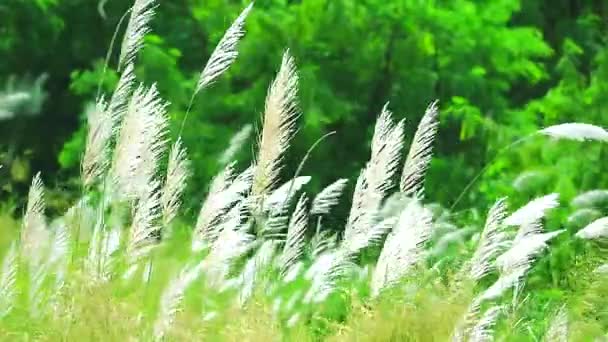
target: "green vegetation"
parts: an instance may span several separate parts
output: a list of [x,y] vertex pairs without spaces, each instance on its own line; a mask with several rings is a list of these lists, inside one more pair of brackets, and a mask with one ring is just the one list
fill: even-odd
[[98,2],[43,0],[28,2],[11,0],[0,5],[3,18],[0,72],[1,165],[0,248],[0,337],[5,340],[322,340],[471,341],[506,340],[587,341],[602,337],[608,330],[605,300],[608,283],[605,251],[601,247],[608,234],[605,148],[608,138],[605,104],[608,52],[605,42],[607,5],[601,2],[469,0],[432,1],[260,0],[253,5],[226,1],[192,1],[159,3],[155,0],[136,0],[133,5],[111,0]]

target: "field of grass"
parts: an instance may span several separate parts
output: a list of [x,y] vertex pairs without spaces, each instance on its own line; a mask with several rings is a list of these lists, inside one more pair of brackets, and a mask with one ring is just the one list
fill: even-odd
[[[170,143],[164,101],[154,87],[137,83],[133,65],[154,11],[154,0],[136,0],[131,12],[118,64],[122,79],[111,96],[98,96],[88,115],[89,128],[82,163],[82,196],[60,217],[45,216],[45,187],[39,174],[32,181],[25,213],[17,222],[8,215],[0,216],[0,339],[8,341],[129,341],[134,340],[327,341],[534,341],[601,340],[608,329],[608,270],[601,243],[608,234],[608,218],[596,217],[608,204],[608,190],[597,190],[581,194],[570,203],[561,203],[558,194],[543,195],[518,208],[509,208],[508,199],[499,199],[483,217],[463,223],[446,210],[424,198],[424,176],[432,156],[434,139],[438,133],[438,103],[430,103],[408,150],[404,147],[403,122],[394,122],[388,105],[381,109],[376,123],[369,160],[355,182],[341,178],[314,195],[305,188],[313,175],[283,175],[283,161],[298,125],[298,75],[295,60],[285,51],[278,73],[269,88],[254,165],[240,170],[229,160],[242,139],[227,148],[225,169],[213,179],[194,225],[180,216],[182,193],[191,172],[186,151],[179,138]],[[250,5],[228,30],[202,72],[193,98],[212,84],[235,59]],[[608,131],[589,124],[567,123],[539,130],[535,138],[602,144],[608,142]],[[554,211],[567,212],[568,221],[584,221],[577,229],[551,216]],[[338,205],[351,207],[343,223],[333,215]],[[559,276],[555,266],[563,258]]]

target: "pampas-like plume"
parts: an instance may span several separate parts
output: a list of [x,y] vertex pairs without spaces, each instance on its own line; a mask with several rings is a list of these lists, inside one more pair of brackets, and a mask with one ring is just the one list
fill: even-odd
[[167,169],[167,177],[162,191],[161,200],[163,219],[165,225],[169,224],[177,214],[178,211],[181,204],[181,197],[183,192],[186,187],[186,182],[190,172],[190,162],[187,158],[187,154],[186,150],[182,145],[181,139],[179,137],[173,146],[169,155],[169,159]]
[[120,231],[117,229],[107,230],[102,221],[98,221],[97,225],[94,228],[93,235],[90,242],[86,259],[84,264],[84,268],[90,278],[94,282],[104,282],[110,279],[112,275],[113,260],[112,255],[120,248]]
[[471,329],[471,334],[469,340],[471,342],[490,342],[494,340],[494,327],[499,316],[503,309],[503,306],[493,306],[485,311],[483,315],[479,320],[475,326]]
[[34,264],[40,262],[46,248],[48,246],[49,236],[46,226],[44,211],[45,210],[44,191],[44,187],[40,173],[37,173],[33,179],[29,190],[27,207],[23,219],[21,235],[21,249],[25,256]]
[[283,280],[284,283],[290,283],[296,280],[299,276],[303,274],[306,269],[303,261],[297,261],[284,273]]
[[350,239],[345,239],[342,243],[339,249],[343,252],[344,255],[351,256],[355,256],[362,250],[373,244],[380,242],[384,237],[394,226],[397,220],[395,217],[391,217],[372,225],[371,228],[359,233],[352,235]]
[[254,292],[256,286],[260,281],[264,273],[263,272],[270,268],[276,258],[279,241],[277,240],[264,240],[253,256],[247,262],[238,278],[237,284],[240,285],[238,298],[238,302],[241,307],[250,299]]
[[288,270],[294,265],[303,254],[304,252],[306,234],[308,223],[308,210],[307,206],[308,200],[305,194],[302,194],[290,219],[288,227],[287,236],[280,263],[281,265],[281,274],[285,275]]
[[282,209],[289,204],[294,196],[302,187],[310,182],[311,178],[310,176],[301,176],[293,179],[287,182],[279,187],[270,194],[267,198],[264,203],[264,211],[275,212]]
[[195,95],[203,89],[213,83],[213,81],[229,68],[231,64],[235,61],[238,55],[237,47],[238,43],[245,33],[243,29],[247,17],[253,6],[253,3],[252,3],[246,7],[225,33],[210,57],[201,74],[195,91]]
[[549,342],[568,342],[569,330],[568,314],[565,305],[562,305],[553,318],[550,322],[550,325],[542,341]]
[[324,301],[327,296],[336,289],[336,280],[332,272],[340,263],[338,250],[321,254],[316,258],[311,266],[305,273],[305,278],[312,281],[311,285],[303,300],[306,303],[318,303]]
[[451,245],[463,245],[468,239],[468,237],[474,233],[475,229],[471,227],[466,227],[462,228],[459,228],[441,235],[434,243],[432,249],[428,252],[430,257],[439,257],[443,255]]
[[15,109],[22,105],[24,103],[26,103],[32,99],[32,96],[28,92],[22,91],[11,93],[0,93],[0,120],[4,121],[15,117]]
[[313,201],[310,213],[312,215],[325,215],[329,213],[331,209],[337,205],[342,194],[347,184],[348,180],[346,179],[341,179],[326,187],[319,193],[315,197]]
[[521,281],[531,266],[531,264],[527,264],[514,270],[510,273],[506,274],[501,274],[501,276],[497,279],[495,283],[485,290],[477,299],[479,302],[488,300],[492,300],[498,298],[504,294],[508,290],[513,287],[519,286]]
[[167,129],[166,104],[160,97],[155,85],[147,89],[141,84],[134,92],[122,123],[113,159],[112,176],[121,196],[131,199],[136,199],[141,196],[145,195],[148,186],[156,175],[159,161],[165,150]]
[[517,210],[504,220],[504,224],[508,226],[519,226],[532,223],[539,221],[543,217],[544,217],[547,211],[556,207],[559,205],[558,199],[559,195],[554,193],[532,200],[524,206]]
[[144,37],[150,30],[149,23],[155,15],[156,0],[136,0],[131,10],[131,15],[124,35],[118,64],[119,70],[123,70],[127,65],[133,63],[138,52],[143,46]]
[[590,208],[583,208],[575,211],[567,217],[567,222],[570,224],[579,227],[591,222],[596,219],[602,217],[602,212],[596,209]]
[[130,263],[134,263],[147,254],[156,244],[161,228],[157,223],[161,215],[161,210],[159,186],[158,182],[155,181],[149,184],[145,192],[138,201],[133,216],[133,220],[129,232],[129,238],[127,244],[127,255]]
[[527,223],[521,225],[518,230],[515,237],[512,242],[512,245],[516,245],[525,238],[542,233],[543,227],[541,220],[536,221]]
[[219,159],[220,165],[226,165],[234,160],[236,155],[242,148],[249,138],[253,130],[252,125],[248,124],[240,129],[231,139],[226,150],[222,154]]
[[[351,269],[353,260],[366,248],[372,245],[379,244],[389,231],[393,229],[398,220],[393,216],[373,225],[369,229],[351,236],[349,240],[344,240],[335,253],[335,260],[328,269],[327,275],[333,280],[345,275]],[[420,220],[412,220],[412,222],[419,222],[420,231],[423,231],[425,223],[424,218]],[[417,232],[411,236],[423,236],[425,233]],[[417,241],[409,243],[416,250]],[[412,260],[402,260],[407,262]],[[330,280],[327,284],[331,284]]]
[[[25,214],[23,218],[24,234],[28,233],[28,229],[40,228],[45,226],[44,217],[45,204],[44,197],[44,185],[42,181],[40,172],[38,172],[32,180],[28,195],[28,200]],[[23,240],[27,240],[25,237]]]
[[252,194],[256,201],[255,205],[259,207],[268,193],[276,184],[282,165],[283,157],[295,132],[295,123],[300,114],[297,105],[298,78],[294,61],[287,50],[283,56],[281,67],[276,78],[270,86],[266,100],[262,135],[261,136],[252,189]]
[[16,281],[17,281],[18,263],[18,249],[16,243],[13,243],[4,256],[0,277],[0,319],[9,314],[14,307],[18,291]]
[[70,252],[71,234],[69,227],[62,221],[55,226],[53,239],[50,250],[47,262],[50,267],[54,268],[57,286],[60,287],[63,285],[64,277],[67,270],[68,263],[67,263]]
[[404,121],[401,121],[395,125],[392,119],[392,115],[388,108],[388,102],[383,109],[381,114],[377,122],[374,135],[372,139],[371,154],[371,158],[366,173],[366,179],[374,197],[384,197],[386,193],[392,186],[392,179],[398,169],[403,145],[403,129]]
[[474,341],[473,337],[474,329],[476,329],[476,333],[478,334],[484,330],[483,319],[487,314],[491,315],[494,313],[488,309],[482,318],[481,315],[481,306],[482,302],[479,298],[475,298],[468,308],[466,313],[458,324],[452,336],[452,342],[463,342]]
[[233,262],[247,252],[253,247],[254,240],[252,235],[247,232],[249,226],[240,224],[243,217],[243,209],[241,204],[237,204],[226,216],[226,220],[222,223],[216,240],[211,247],[210,251],[205,260],[206,278],[207,284],[213,288],[220,288],[225,281]]
[[424,256],[424,245],[430,237],[432,232],[432,213],[415,200],[411,200],[401,214],[397,223],[386,239],[373,275],[371,285],[373,294],[376,295],[383,289],[394,284],[411,270],[411,268],[421,261]]
[[525,237],[518,241],[514,241],[514,245],[507,251],[497,258],[496,262],[501,272],[507,274],[512,272],[516,269],[523,267],[529,267],[534,259],[544,250],[548,247],[547,242],[565,231],[563,230],[554,231],[554,232],[539,234],[533,234]]
[[380,204],[392,186],[392,180],[398,168],[403,142],[403,120],[394,126],[387,103],[383,109],[377,121],[371,147],[371,156],[370,160],[358,178],[353,197],[353,202],[345,230],[344,238],[347,240],[356,235],[370,229],[375,220],[373,216],[380,208]]
[[372,197],[370,201],[371,196],[366,194],[368,186],[365,176],[365,169],[362,169],[355,185],[355,191],[353,194],[353,199],[344,234],[344,239],[348,239],[350,237],[362,232],[363,228],[367,227],[373,223],[378,210],[378,204],[380,200]]
[[308,303],[318,303],[323,301],[336,289],[338,280],[352,271],[354,266],[353,262],[362,250],[372,245],[380,243],[387,233],[392,229],[396,222],[397,218],[391,217],[373,225],[370,229],[357,233],[347,240],[343,240],[341,244],[334,250],[318,255],[311,266],[305,274],[306,278],[312,280],[312,284],[303,300]]
[[311,239],[311,248],[312,257],[316,259],[318,257],[322,254],[330,251],[334,249],[337,245],[337,238],[336,234],[328,230],[323,230],[321,223],[321,218],[318,218],[316,231],[315,235]]
[[203,246],[212,244],[217,240],[219,232],[219,224],[233,205],[242,200],[245,193],[250,188],[252,179],[252,169],[249,168],[235,178],[233,165],[228,165],[224,170],[213,179],[206,199],[201,207],[198,217],[193,237],[193,250],[200,250]]
[[573,206],[581,208],[596,207],[608,203],[608,190],[602,189],[598,189],[594,190],[591,190],[578,195],[570,202]]
[[433,149],[433,144],[438,128],[438,110],[437,101],[433,101],[426,110],[424,116],[420,122],[411,145],[409,153],[405,163],[401,179],[400,188],[401,192],[408,196],[421,195],[424,188],[424,180],[425,174],[431,160]]
[[517,191],[522,192],[527,191],[539,185],[547,178],[547,174],[545,172],[536,170],[529,170],[521,173],[513,180],[512,185]]
[[608,275],[608,262],[597,267],[594,271],[594,273],[604,276]]
[[[134,86],[135,80],[134,68],[133,64],[128,64],[123,71],[109,103],[108,110],[109,114],[112,118],[113,125],[119,123],[125,115],[128,107],[130,97]],[[113,129],[117,128],[115,125]]]
[[270,240],[285,241],[285,232],[287,231],[290,217],[287,205],[284,207],[280,207],[276,210],[271,211],[263,224],[258,228],[257,235],[264,240]]
[[46,290],[45,283],[49,274],[49,270],[46,263],[40,263],[31,265],[29,271],[28,297],[29,303],[29,309],[31,317],[39,317],[43,308],[43,304],[49,294]]
[[538,133],[558,139],[563,139],[579,141],[592,140],[608,142],[608,131],[601,127],[590,124],[580,123],[565,123],[544,128]]
[[345,228],[344,239],[348,239],[352,236],[362,233],[366,227],[370,226],[373,222],[378,209],[378,204],[381,199],[377,199],[371,196],[374,194],[367,194],[368,188],[369,187],[366,180],[365,169],[361,171],[356,183],[353,196],[353,200],[347,223]]
[[91,106],[86,110],[88,122],[88,129],[84,155],[82,161],[82,180],[85,186],[90,186],[95,182],[101,179],[110,164],[110,139],[112,138],[114,125],[115,125],[114,118],[110,112],[107,104],[102,97],[96,104]]
[[603,217],[592,222],[588,225],[576,233],[576,237],[584,239],[602,239],[608,237],[608,217]]
[[[479,296],[479,301],[490,300],[500,297],[506,291],[512,287],[518,286],[527,272],[532,266],[532,262],[541,252],[547,248],[547,242],[563,232],[563,230],[547,233],[540,233],[543,229],[538,222],[531,222],[533,223],[526,223],[520,227],[517,238],[512,242],[512,247],[496,259],[496,263],[501,274],[498,280],[489,288]],[[522,211],[522,213],[536,213],[538,212],[529,208],[545,207],[534,205],[527,209]],[[528,229],[529,225],[535,227],[533,230]],[[530,231],[523,234],[522,231]],[[527,206],[517,211],[525,209]],[[531,217],[525,215],[522,217]],[[536,214],[531,216],[537,216]],[[527,220],[522,221],[527,222]]]
[[154,325],[154,337],[158,340],[162,340],[167,332],[173,324],[176,314],[178,313],[186,291],[191,284],[201,275],[204,263],[199,263],[193,266],[188,266],[183,269],[178,276],[172,279],[166,288],[162,293],[160,299],[160,307],[158,315]]
[[499,199],[492,207],[489,211],[487,219],[479,241],[478,247],[469,262],[470,268],[470,276],[473,280],[478,281],[490,272],[493,267],[493,262],[500,252],[506,245],[507,236],[502,230],[503,227],[502,222],[506,215],[506,206],[505,199]]

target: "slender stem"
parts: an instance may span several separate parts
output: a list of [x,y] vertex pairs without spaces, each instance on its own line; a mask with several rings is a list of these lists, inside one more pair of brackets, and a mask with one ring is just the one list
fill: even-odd
[[[118,36],[118,33],[122,24],[127,17],[132,11],[132,7],[130,7],[121,17],[115,28],[109,47],[107,51],[101,76],[98,84],[96,96],[96,102],[99,101],[101,94],[101,89],[103,84],[114,46],[116,40]],[[100,212],[100,221],[101,219],[103,224],[105,208],[105,199],[106,191],[107,175],[104,179],[101,197]],[[79,213],[79,219],[77,231],[75,240],[76,248],[78,247],[79,241],[80,230],[82,223],[82,208],[80,208]],[[85,189],[84,185],[82,185],[81,190],[82,197],[84,197]],[[74,261],[74,255],[73,253],[72,264]]]
[[193,105],[195,97],[196,97],[197,93],[198,92],[194,92],[193,95],[192,95],[184,117],[182,121],[178,136],[180,137],[182,136],[185,125],[186,122]]
[[304,166],[304,165],[315,148],[324,140],[328,137],[332,135],[336,134],[336,131],[332,131],[327,133],[314,142],[312,146],[308,150],[298,167],[291,182],[291,183],[284,201],[281,207],[281,211],[283,210],[286,204],[289,197],[291,196],[295,182],[296,178],[298,177]]
[[496,155],[478,172],[472,180],[468,183],[449,209],[451,212],[461,200],[467,192],[475,183],[489,168],[497,158],[499,156],[503,153],[507,151],[516,145],[528,140],[533,137],[538,133],[536,132],[523,137],[504,147],[496,153]]
[[106,54],[103,70],[99,81],[97,90],[96,99],[98,101],[100,96],[103,83],[109,63],[115,42],[117,38],[119,30],[124,20],[126,19],[127,15],[131,13],[132,7],[126,11],[120,19],[115,29],[111,40],[110,45]]

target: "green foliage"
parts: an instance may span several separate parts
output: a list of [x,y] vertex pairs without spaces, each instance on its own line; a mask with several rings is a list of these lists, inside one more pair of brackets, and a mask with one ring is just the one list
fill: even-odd
[[[371,124],[387,98],[395,112],[415,122],[423,115],[419,109],[435,98],[441,99],[444,110],[443,135],[447,136],[439,151],[447,166],[460,160],[466,164],[452,175],[458,181],[448,191],[452,193],[461,190],[463,182],[481,167],[480,158],[485,152],[484,145],[491,138],[488,133],[513,124],[506,114],[518,108],[510,93],[515,85],[532,87],[548,77],[544,61],[552,52],[539,31],[531,27],[510,27],[509,22],[519,6],[512,2],[496,1],[489,6],[469,1],[455,1],[447,3],[367,1],[363,2],[312,0],[299,3],[276,1],[260,1],[247,23],[247,36],[240,48],[241,57],[229,74],[196,102],[183,136],[197,170],[194,180],[195,188],[200,189],[218,169],[214,162],[228,141],[230,132],[257,117],[261,111],[265,90],[280,55],[268,53],[288,46],[300,65],[302,87],[301,102],[305,123],[296,140],[292,156],[302,155],[318,137],[331,130],[338,132],[313,153],[305,167],[315,168],[322,160],[340,160],[340,168],[327,165],[323,169],[315,187],[335,179],[344,172],[353,174],[361,165],[358,157],[367,153],[369,147],[361,142],[361,134],[371,137]],[[143,79],[157,81],[163,95],[172,100],[171,116],[175,118],[174,127],[181,122],[198,71],[232,18],[242,5],[211,1],[192,5],[190,15],[177,33],[172,16],[178,8],[169,5],[160,7],[157,33],[148,37],[148,44],[139,61]],[[82,73],[73,79],[72,90],[82,90],[80,77],[88,78],[94,74]],[[445,190],[431,187],[428,192],[443,200]],[[467,145],[466,159],[462,160],[464,149],[454,144],[460,140]],[[183,27],[193,29],[194,35],[186,35]],[[407,125],[408,137],[416,127]],[[444,168],[430,174],[444,174]],[[372,36],[366,34],[370,29],[377,33]],[[454,140],[451,132],[459,132]]]

